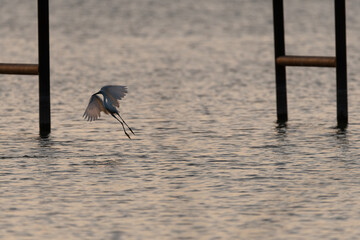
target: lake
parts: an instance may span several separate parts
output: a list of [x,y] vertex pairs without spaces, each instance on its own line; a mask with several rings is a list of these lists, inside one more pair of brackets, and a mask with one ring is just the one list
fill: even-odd
[[[349,127],[345,130],[336,129],[336,107],[335,70],[324,68],[287,68],[289,121],[285,128],[276,125],[275,81],[272,15],[272,2],[264,0],[195,0],[126,0],[86,1],[50,1],[51,90],[52,132],[48,138],[40,138],[38,126],[38,77],[0,74],[0,239],[307,239],[357,239],[360,234],[360,105],[358,100],[360,92],[359,70],[360,60],[360,4],[356,1],[347,1],[347,28],[349,115]],[[286,49],[288,54],[331,56],[335,54],[333,1],[285,1]],[[0,63],[37,63],[37,1],[3,0],[0,12]],[[121,115],[137,134],[130,140],[124,135],[121,125],[110,116],[103,114],[97,122],[87,122],[82,117],[91,95],[108,84],[128,86],[128,94],[121,102]]]

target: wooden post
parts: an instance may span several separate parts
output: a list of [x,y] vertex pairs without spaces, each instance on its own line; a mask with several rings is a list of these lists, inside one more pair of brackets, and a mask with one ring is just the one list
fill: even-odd
[[278,64],[276,61],[277,58],[285,55],[285,48],[284,25],[283,2],[284,0],[273,0],[273,14],[274,36],[275,58],[276,89],[277,113],[277,121],[281,124],[285,123],[288,119],[287,103],[286,76],[286,67]]
[[347,127],[348,123],[348,113],[347,90],[347,70],[346,47],[346,19],[345,0],[336,0],[334,5],[335,9],[335,24],[336,58],[336,77],[337,99],[337,119],[339,128],[343,128]]
[[39,79],[39,117],[40,137],[47,137],[51,131],[50,100],[50,69],[49,42],[49,4],[48,0],[38,0],[38,43]]

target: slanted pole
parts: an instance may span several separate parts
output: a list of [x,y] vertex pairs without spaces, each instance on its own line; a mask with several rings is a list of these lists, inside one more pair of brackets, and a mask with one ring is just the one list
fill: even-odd
[[277,63],[276,59],[281,56],[285,55],[284,23],[283,4],[283,0],[273,0],[273,14],[274,36],[275,58],[276,89],[277,113],[277,121],[281,124],[285,123],[288,119],[287,103],[286,76],[286,67],[281,65]]
[[49,0],[38,0],[38,41],[39,81],[39,115],[40,137],[47,137],[51,130],[50,102],[50,72],[49,39]]
[[336,78],[337,100],[337,120],[339,128],[346,128],[348,124],[348,112],[347,89],[347,70],[346,47],[346,19],[345,0],[335,0],[335,29],[336,51]]

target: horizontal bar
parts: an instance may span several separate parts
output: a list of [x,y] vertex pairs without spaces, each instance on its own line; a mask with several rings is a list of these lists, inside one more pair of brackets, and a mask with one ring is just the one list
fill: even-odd
[[336,67],[336,57],[325,57],[319,56],[321,57],[315,56],[281,56],[276,58],[276,63],[283,66],[294,66],[315,67]]
[[26,75],[38,75],[39,73],[38,68],[38,64],[20,64],[4,63],[0,63],[0,74],[7,74]]

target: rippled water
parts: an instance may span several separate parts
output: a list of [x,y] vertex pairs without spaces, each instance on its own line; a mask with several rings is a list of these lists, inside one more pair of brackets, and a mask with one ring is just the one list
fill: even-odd
[[[40,139],[38,135],[38,94],[37,77],[0,75],[0,239],[356,239],[360,234],[360,147],[360,121],[358,98],[360,91],[358,77],[360,28],[360,4],[356,1],[347,1],[348,21],[348,60],[350,125],[346,131],[336,130],[335,97],[335,71],[331,69],[288,69],[289,122],[286,128],[278,128],[276,122],[271,1],[229,0],[173,1],[147,0],[69,1],[50,1],[51,43],[51,79],[52,133],[48,139]],[[315,1],[286,1],[286,41],[288,54],[334,55],[334,26],[332,0]],[[18,62],[35,63],[37,59],[36,1],[3,0],[0,12],[0,62]],[[91,94],[106,84],[126,85],[130,90],[121,107],[122,115],[137,135],[128,141],[116,119],[103,115],[99,121],[90,123],[83,120],[82,115]]]

